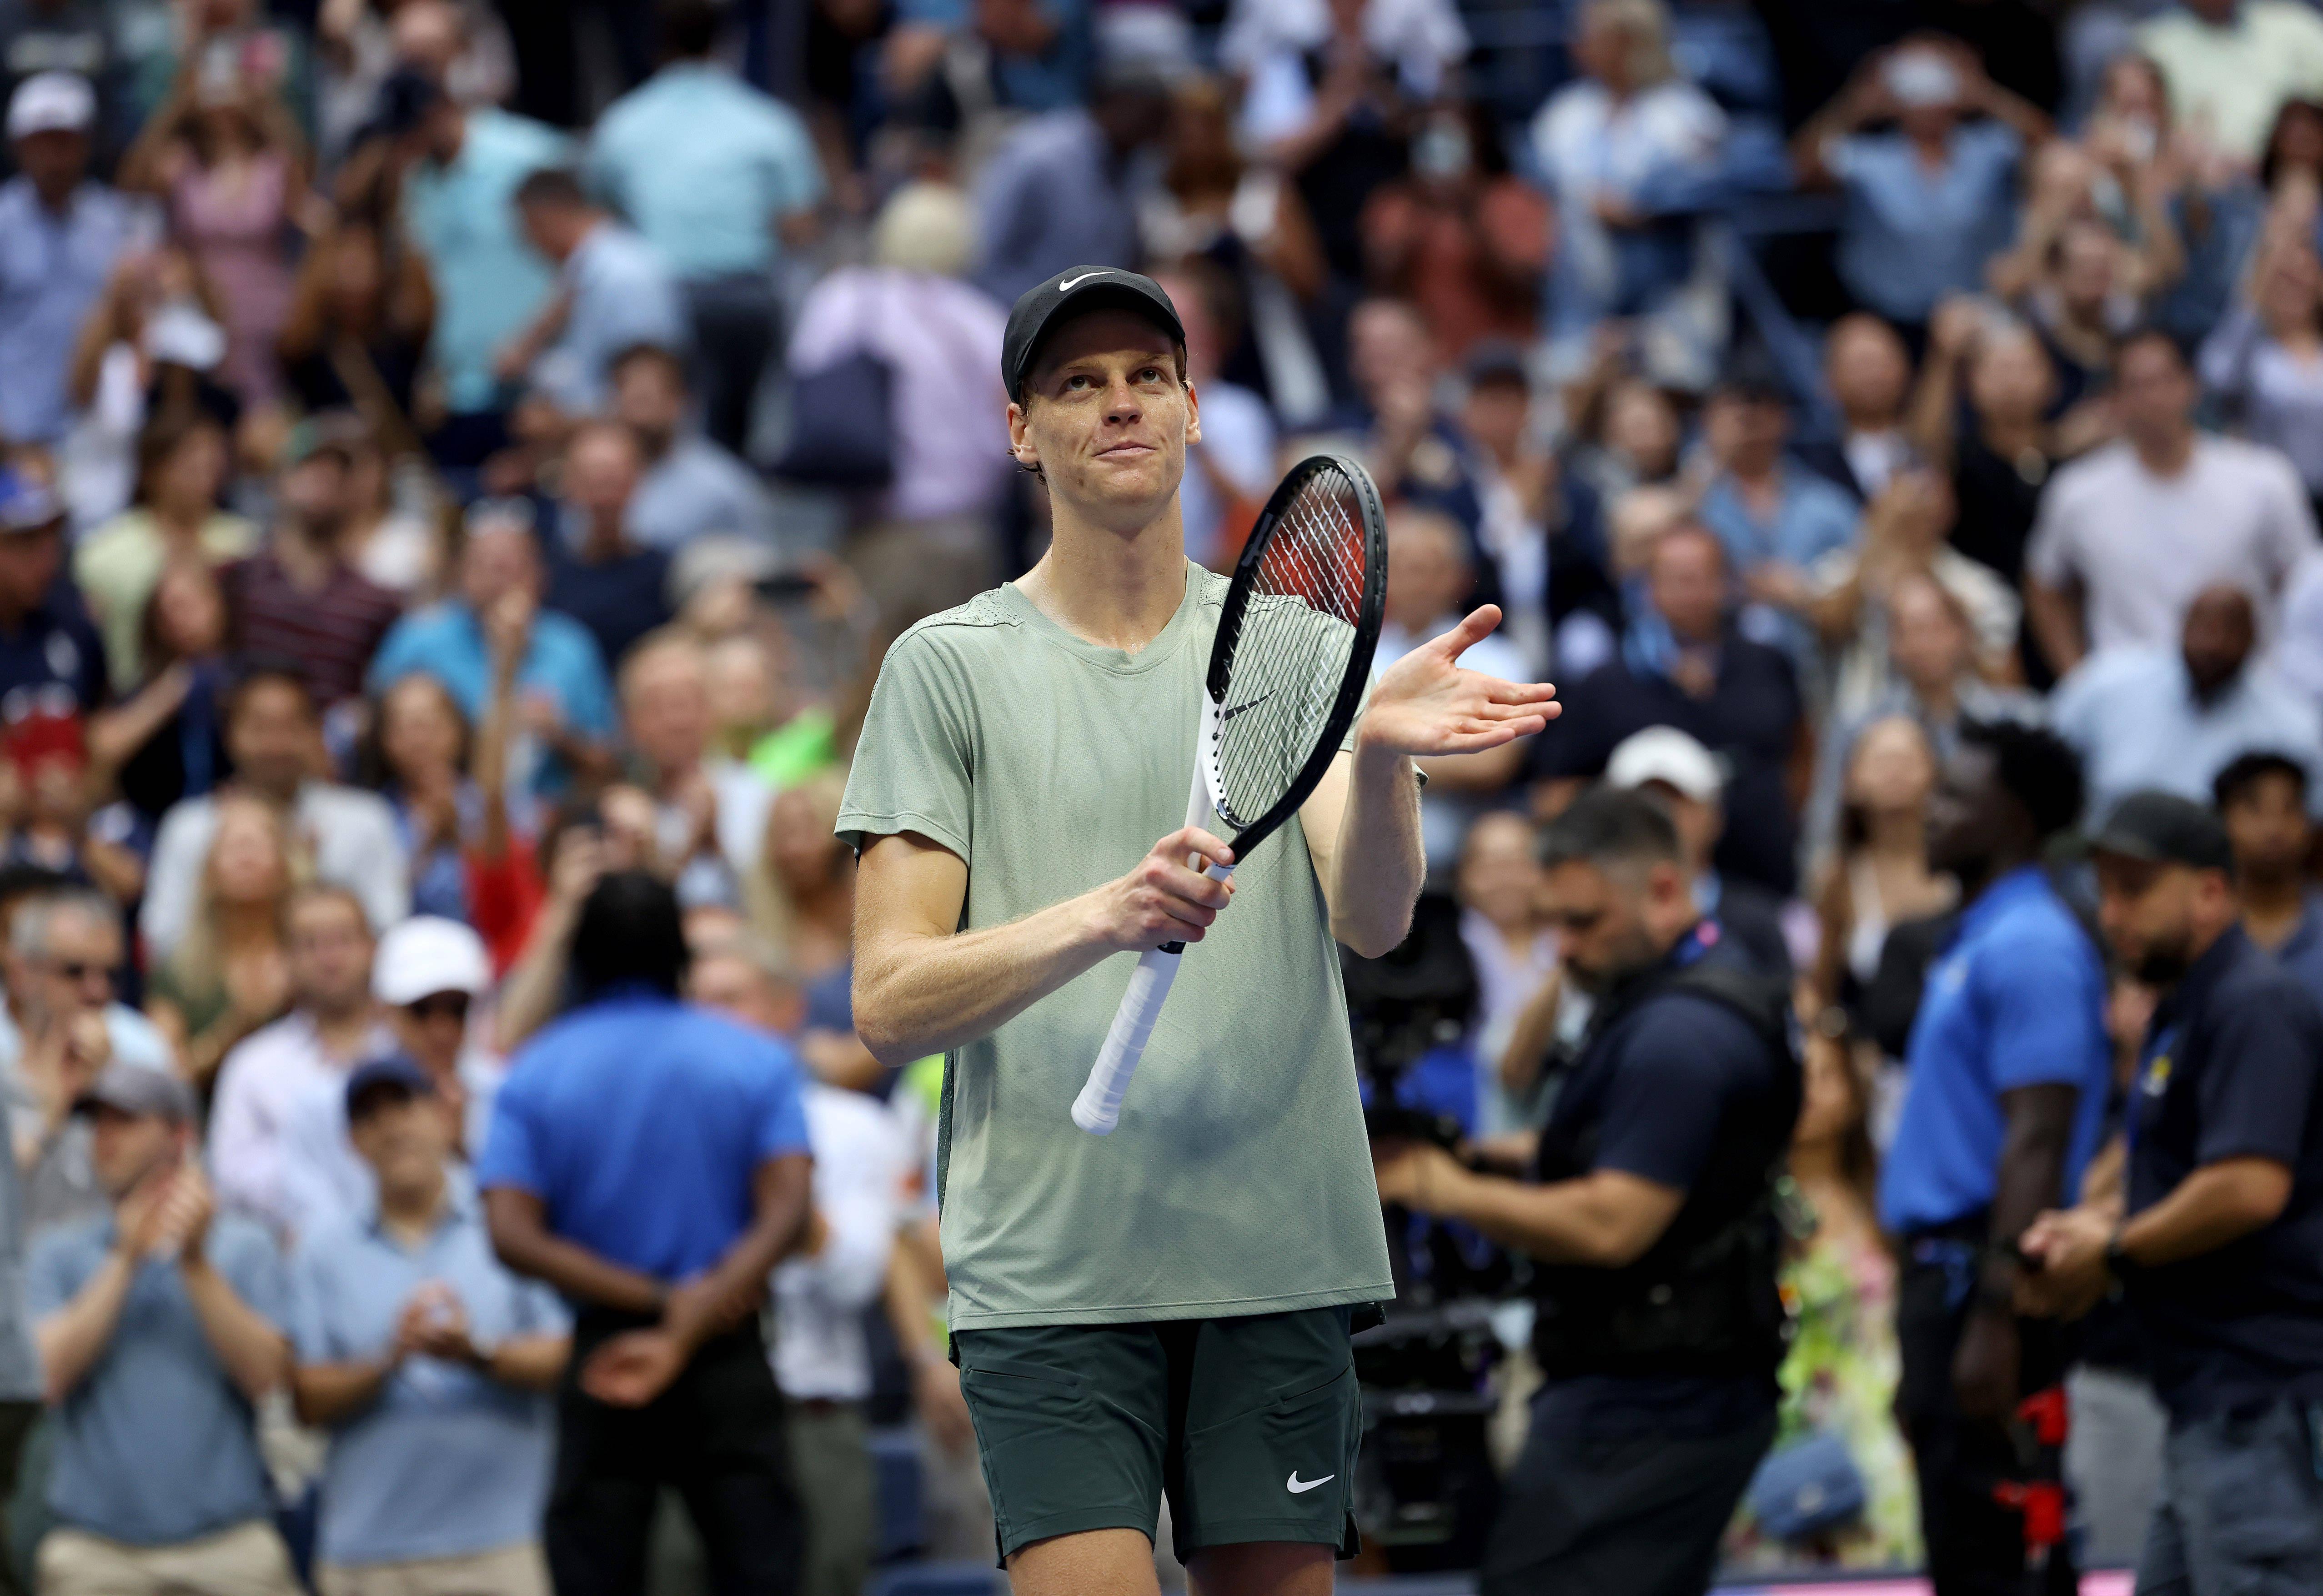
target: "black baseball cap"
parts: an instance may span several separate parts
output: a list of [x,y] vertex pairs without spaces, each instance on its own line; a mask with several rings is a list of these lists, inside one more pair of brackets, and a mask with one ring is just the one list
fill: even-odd
[[1168,296],[1152,279],[1123,269],[1101,266],[1080,266],[1069,269],[1022,294],[1012,309],[1005,330],[1002,359],[1004,384],[1010,399],[1021,402],[1024,386],[1038,348],[1051,331],[1070,317],[1097,309],[1119,307],[1142,316],[1167,332],[1175,344],[1186,342],[1183,326]]
[[2151,862],[2232,872],[2234,860],[2224,824],[2210,810],[2189,799],[2157,790],[2143,790],[2127,795],[2116,805],[2089,843],[2089,851]]
[[432,1077],[407,1054],[396,1053],[372,1059],[358,1066],[350,1075],[344,1091],[345,1108],[350,1123],[361,1118],[373,1107],[382,1093],[394,1092],[408,1097],[433,1096],[436,1088]]

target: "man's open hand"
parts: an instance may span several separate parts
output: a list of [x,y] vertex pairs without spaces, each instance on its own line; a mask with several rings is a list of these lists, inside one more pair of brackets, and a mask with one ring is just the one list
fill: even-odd
[[1540,731],[1561,712],[1551,683],[1513,683],[1458,666],[1459,656],[1493,631],[1502,617],[1498,606],[1486,604],[1440,636],[1410,650],[1375,682],[1358,733],[1362,745],[1413,757],[1477,754]]

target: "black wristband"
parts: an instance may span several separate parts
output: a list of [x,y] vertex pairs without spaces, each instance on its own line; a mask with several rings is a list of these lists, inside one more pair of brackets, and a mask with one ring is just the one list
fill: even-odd
[[2126,1253],[2123,1247],[2119,1233],[2116,1232],[2107,1241],[2103,1255],[2103,1261],[2107,1270],[2116,1280],[2126,1282],[2138,1271],[2139,1267]]

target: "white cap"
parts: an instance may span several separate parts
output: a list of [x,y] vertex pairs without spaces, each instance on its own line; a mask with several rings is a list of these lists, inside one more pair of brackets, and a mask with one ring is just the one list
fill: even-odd
[[95,124],[96,98],[88,81],[76,74],[60,69],[38,73],[21,81],[9,102],[5,133],[14,141],[48,131],[86,132]]
[[155,362],[186,367],[196,371],[207,371],[216,367],[225,356],[226,337],[219,325],[191,304],[171,303],[158,309],[148,321],[143,336],[145,354]]
[[1617,745],[1608,760],[1604,779],[1613,787],[1628,790],[1659,781],[1696,803],[1715,803],[1722,793],[1723,775],[1718,758],[1695,738],[1676,728],[1661,724],[1636,732]]
[[372,995],[382,1003],[401,1007],[440,993],[457,992],[477,997],[489,988],[491,979],[489,959],[482,939],[469,926],[443,917],[417,915],[391,926],[379,942],[373,965]]

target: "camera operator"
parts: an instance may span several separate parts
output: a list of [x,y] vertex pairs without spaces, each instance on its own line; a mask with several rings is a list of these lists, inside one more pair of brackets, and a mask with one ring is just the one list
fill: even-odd
[[1698,1596],[1711,1582],[1720,1536],[1773,1435],[1784,1317],[1775,1282],[1780,1241],[1772,1190],[1800,1105],[1800,1069],[1789,1036],[1786,993],[1755,972],[1698,911],[1680,841],[1666,812],[1642,794],[1600,788],[1579,798],[1543,832],[1546,912],[1562,935],[1566,975],[1597,999],[1591,1023],[1539,1138],[1534,1184],[1474,1173],[1436,1147],[1382,1143],[1375,1154],[1382,1198],[1421,1213],[1463,1221],[1537,1261],[1536,1354],[1547,1378],[1485,1556],[1481,1591],[1606,1591],[1630,1596]]
[[2240,930],[2227,830],[2210,812],[2182,798],[2148,790],[2125,797],[2090,843],[2100,891],[2100,926],[2118,959],[2163,996],[2151,1019],[2129,1113],[2126,1191],[2040,1216],[2022,1238],[2027,1306],[2066,1317],[2088,1310],[2117,1280],[2146,1335],[2157,1390],[2170,1411],[2162,1491],[2147,1529],[2138,1590],[2282,1596],[2323,1589],[2323,1482],[2316,1470],[2323,1409],[2323,1019],[2300,985]]

